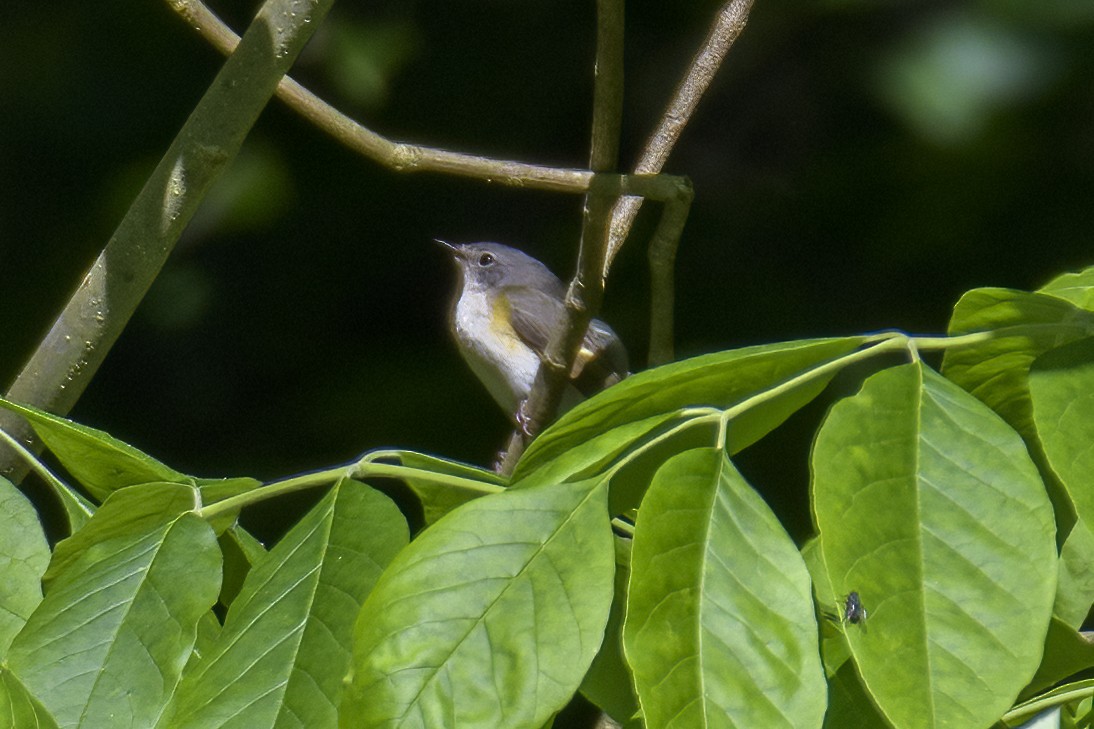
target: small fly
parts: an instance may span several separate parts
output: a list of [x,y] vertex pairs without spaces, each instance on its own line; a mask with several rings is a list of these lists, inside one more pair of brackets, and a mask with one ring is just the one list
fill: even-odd
[[851,591],[846,597],[843,610],[843,615],[846,622],[857,625],[861,624],[864,628],[868,615],[867,610],[863,605],[857,591]]

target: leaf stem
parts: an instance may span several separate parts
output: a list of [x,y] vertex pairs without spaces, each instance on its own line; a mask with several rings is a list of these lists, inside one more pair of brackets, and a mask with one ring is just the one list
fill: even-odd
[[1019,705],[1002,716],[1000,720],[1010,726],[1021,724],[1033,716],[1053,707],[1060,706],[1094,696],[1094,686],[1085,685],[1080,688],[1055,692],[1031,700]]
[[0,429],[0,438],[22,457],[31,470],[55,489],[69,489],[68,485],[48,469],[38,458],[35,453],[21,443],[4,429]]
[[49,485],[64,507],[69,523],[70,534],[75,532],[83,522],[90,518],[94,511],[94,507],[83,496],[57,476],[44,465],[34,452],[5,430],[0,429],[0,439],[7,443],[14,452],[23,458],[28,467]]
[[218,501],[203,507],[200,515],[207,520],[273,498],[298,491],[330,485],[344,477],[365,480],[369,478],[391,478],[395,479],[414,478],[440,485],[456,487],[477,491],[485,495],[505,490],[503,486],[471,479],[393,464],[377,463],[370,459],[377,457],[377,453],[369,453],[358,461],[345,466],[308,473],[269,483],[259,488]]

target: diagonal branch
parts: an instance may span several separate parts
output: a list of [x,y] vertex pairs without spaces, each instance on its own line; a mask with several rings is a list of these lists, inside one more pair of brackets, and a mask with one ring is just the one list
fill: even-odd
[[[6,394],[9,399],[30,404],[60,414],[67,413],[76,402],[148,290],[208,189],[232,160],[280,80],[332,5],[334,0],[266,0],[244,36],[189,117],[82,282]],[[5,414],[0,417],[0,427],[26,443],[34,442],[28,426],[21,419]],[[25,473],[19,459],[6,446],[0,454],[0,473]]]
[[[598,176],[593,177],[585,200],[578,266],[567,292],[564,325],[553,334],[545,351],[528,399],[522,406],[524,418],[521,427],[513,437],[500,466],[503,473],[511,473],[525,446],[554,416],[557,412],[586,331],[603,298],[609,221],[613,202],[617,195],[610,188],[614,185]],[[624,0],[597,0],[597,47],[595,65],[593,115],[590,149],[590,166],[595,173],[611,173],[617,163],[623,103]]]
[[[713,26],[684,78],[676,89],[665,112],[647,142],[634,169],[634,174],[653,174],[660,173],[679,137],[695,111],[702,96],[709,86],[726,55],[745,27],[754,0],[730,0],[719,11]],[[642,203],[639,197],[627,196],[619,200],[613,210],[607,263],[608,267],[623,244]]]

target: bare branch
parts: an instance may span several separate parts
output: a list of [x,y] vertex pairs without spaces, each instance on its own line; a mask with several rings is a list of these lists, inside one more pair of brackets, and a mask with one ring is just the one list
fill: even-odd
[[[394,142],[360,124],[337,110],[287,75],[277,87],[277,96],[289,107],[350,149],[395,172],[438,172],[463,176],[505,185],[563,192],[582,193],[587,190],[593,173],[588,170],[552,167],[490,158],[423,146]],[[218,50],[225,55],[230,54],[238,42],[238,36],[199,0],[167,0],[169,5]]]
[[[659,173],[728,52],[745,27],[753,0],[731,0],[721,8],[703,45],[694,59],[688,72],[677,88],[657,127],[648,140],[634,169],[635,173],[644,174]],[[606,267],[610,266],[629,232],[642,202],[641,198],[628,196],[618,201],[613,211]]]
[[[603,298],[605,261],[612,204],[618,193],[606,188],[614,186],[598,175],[592,179],[585,201],[578,267],[566,293],[566,324],[552,335],[525,406],[524,440],[518,444],[514,437],[501,465],[503,473],[511,473],[525,446],[556,414],[585,333]],[[598,25],[594,88],[593,117],[590,150],[590,165],[596,173],[609,173],[617,163],[623,103],[624,0],[597,0]]]
[[[86,276],[8,391],[8,398],[65,415],[77,401],[148,290],[210,186],[231,161],[278,84],[334,0],[266,0],[234,53],[226,62],[133,203]],[[33,435],[24,421],[6,412],[0,419],[0,427],[20,440],[31,444]],[[0,455],[0,472],[18,476],[26,471],[13,452],[5,447]]]

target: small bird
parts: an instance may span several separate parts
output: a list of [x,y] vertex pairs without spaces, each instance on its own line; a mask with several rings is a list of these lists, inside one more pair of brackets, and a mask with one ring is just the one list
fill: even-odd
[[[495,400],[519,426],[524,427],[522,408],[530,393],[544,352],[552,335],[564,324],[566,287],[544,264],[516,249],[498,243],[484,242],[459,245],[435,240],[449,251],[458,267],[459,283],[450,309],[449,324],[461,355]],[[613,330],[602,321],[595,319],[590,323],[571,373],[571,382],[563,398],[562,409],[568,409],[583,398],[620,380],[627,375],[627,356],[624,346]]]

